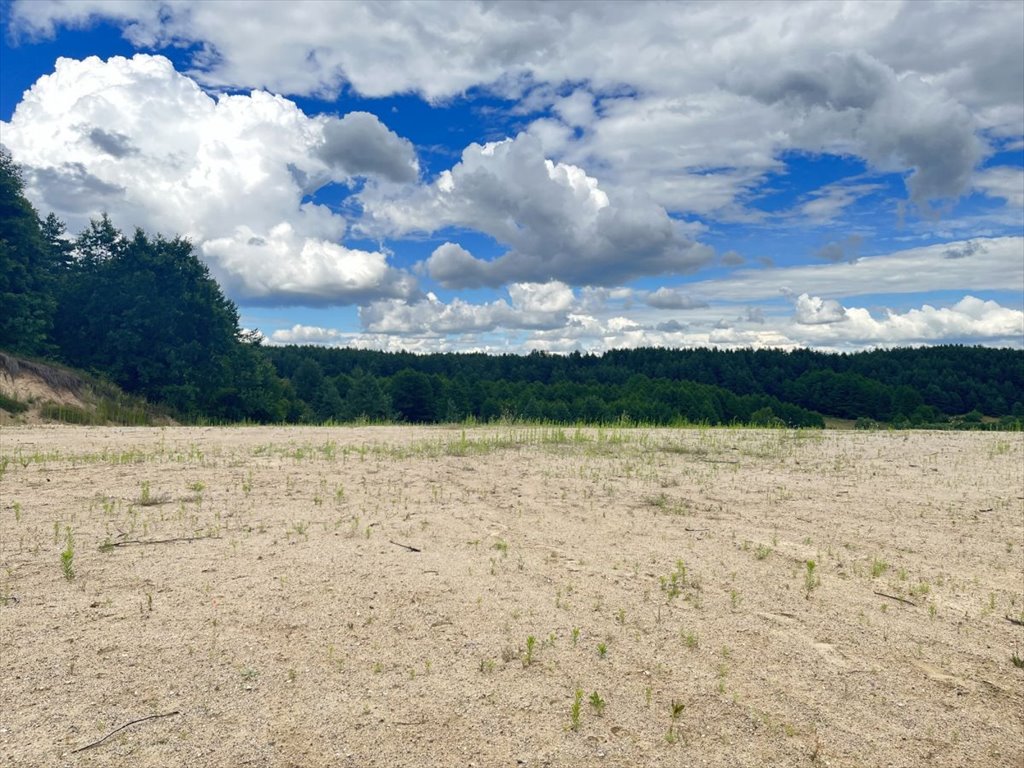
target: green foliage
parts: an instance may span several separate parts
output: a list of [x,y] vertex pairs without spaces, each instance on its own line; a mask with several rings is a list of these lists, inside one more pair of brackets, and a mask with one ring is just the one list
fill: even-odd
[[809,598],[813,590],[820,585],[820,579],[817,574],[816,570],[817,566],[815,560],[808,560],[805,564],[804,584],[807,598]]
[[63,575],[66,580],[71,581],[75,579],[74,562],[74,543],[73,536],[70,526],[66,530],[65,546],[60,555],[61,568]]
[[577,688],[574,692],[574,699],[570,711],[570,730],[575,731],[579,730],[582,705],[584,694],[583,689]]
[[[106,215],[94,221],[71,242],[65,235],[64,226],[52,213],[43,222],[25,198],[20,172],[5,149],[0,154],[0,318],[0,350],[58,359],[80,369],[101,373],[127,392],[167,406],[180,417],[225,420],[282,421],[295,414],[294,395],[259,349],[258,336],[240,330],[237,312],[186,239],[151,237],[140,230],[126,238]],[[90,415],[62,406],[48,406],[51,416],[75,423],[92,423]],[[336,411],[341,402],[336,392],[324,392],[325,410]]]
[[50,338],[55,307],[53,288],[55,276],[55,258],[44,237],[36,211],[24,196],[24,184],[19,170],[6,149],[0,146],[0,348],[28,355],[44,355],[53,350]]
[[29,409],[29,405],[15,398],[0,393],[0,409],[7,411],[8,413],[15,414],[21,413]]
[[[187,240],[137,232],[127,238],[105,214],[70,241],[53,213],[41,220],[25,197],[23,180],[9,153],[0,152],[0,349],[58,360],[104,376],[129,393],[164,405],[180,418],[229,422],[312,422],[400,420],[411,423],[517,420],[571,423],[670,425],[701,424],[751,424],[770,427],[823,427],[822,414],[856,420],[859,426],[995,429],[1021,429],[1024,418],[1024,351],[955,346],[833,354],[803,350],[627,349],[597,355],[533,353],[524,355],[386,353],[368,350],[303,347],[262,348],[258,334],[241,331],[236,306],[227,299]],[[75,422],[85,418],[63,407],[55,417]]]
[[[634,423],[656,425],[745,423],[763,426],[822,427],[821,413],[862,420],[859,425],[932,426],[971,405],[980,412],[1011,417],[1013,407],[1024,419],[1024,354],[1017,350],[950,347],[909,350],[883,350],[844,356],[803,350],[677,350],[657,349],[613,350],[600,356],[533,353],[527,356],[471,354],[416,354],[290,346],[266,349],[279,375],[294,382],[304,361],[315,361],[325,380],[333,381],[344,404],[332,416],[338,420],[397,418],[408,422],[525,420],[558,423]],[[931,385],[935,379],[961,394],[955,399],[936,394]],[[963,419],[949,426],[979,428],[1013,427]],[[311,415],[322,407],[323,399],[314,392],[304,404]],[[956,406],[956,410],[944,411],[932,403]]]

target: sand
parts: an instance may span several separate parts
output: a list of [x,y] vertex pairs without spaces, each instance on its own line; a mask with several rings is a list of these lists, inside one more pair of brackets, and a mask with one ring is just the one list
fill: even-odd
[[25,426],[0,428],[0,766],[1024,766],[1024,671],[1011,661],[1024,650],[1024,435],[1004,433],[495,428],[103,428]]

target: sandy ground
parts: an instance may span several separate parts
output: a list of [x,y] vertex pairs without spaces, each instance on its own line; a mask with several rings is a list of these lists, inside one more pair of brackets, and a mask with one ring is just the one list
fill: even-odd
[[0,429],[0,766],[1024,766],[1024,671],[1010,660],[1024,652],[1024,435],[1002,433],[895,433],[722,430],[566,430],[535,428],[186,428],[138,429],[29,426]]

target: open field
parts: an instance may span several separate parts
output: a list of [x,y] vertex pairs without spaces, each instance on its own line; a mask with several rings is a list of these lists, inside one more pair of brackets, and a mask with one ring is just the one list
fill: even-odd
[[[1024,647],[1024,435],[1007,433],[831,432],[524,428],[88,428],[32,426],[0,430],[0,766],[1021,766],[1024,720]],[[137,723],[79,752],[125,723],[152,715],[170,715]]]

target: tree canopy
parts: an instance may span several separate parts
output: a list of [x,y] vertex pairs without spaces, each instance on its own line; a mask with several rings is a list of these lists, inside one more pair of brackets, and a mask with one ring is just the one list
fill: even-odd
[[105,214],[71,239],[53,213],[42,220],[24,195],[24,181],[8,153],[0,148],[0,349],[55,360],[105,376],[127,391],[164,405],[181,418],[268,422],[311,422],[396,419],[412,423],[510,418],[563,422],[750,423],[765,425],[822,426],[823,416],[906,425],[954,424],[976,428],[992,427],[994,417],[1007,426],[1024,419],[1024,351],[951,345],[836,354],[802,350],[629,349],[590,354],[551,355],[416,354],[312,347],[263,347],[258,333],[242,330],[236,306],[224,294],[188,240],[137,231],[126,237]]

